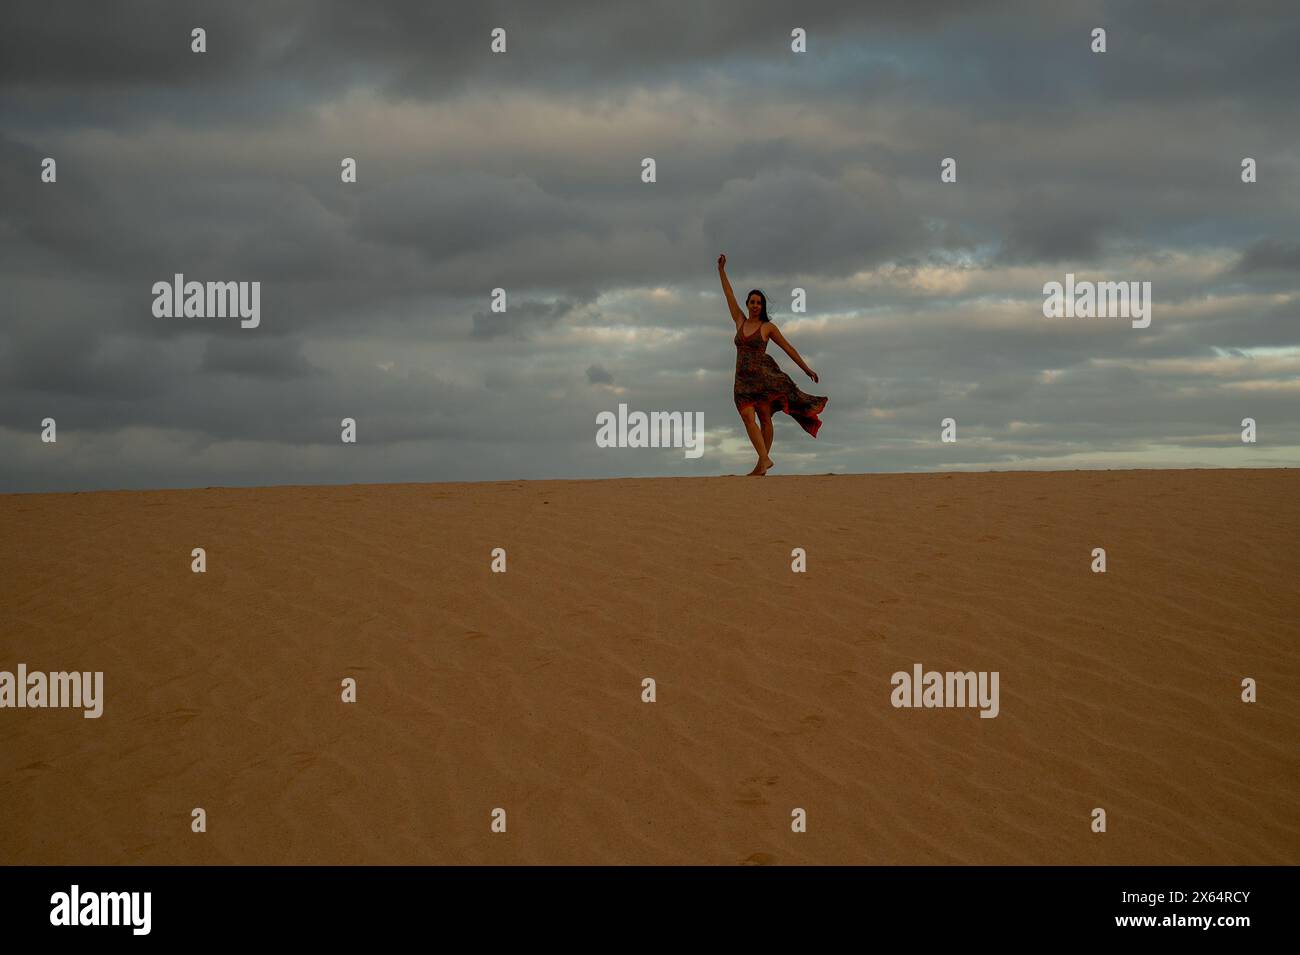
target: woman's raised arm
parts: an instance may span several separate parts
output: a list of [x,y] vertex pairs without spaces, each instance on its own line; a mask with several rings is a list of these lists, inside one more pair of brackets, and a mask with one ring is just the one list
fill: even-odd
[[738,325],[744,322],[746,317],[737,302],[725,271],[726,258],[725,254],[721,254],[718,259],[718,269],[722,285],[733,321]]

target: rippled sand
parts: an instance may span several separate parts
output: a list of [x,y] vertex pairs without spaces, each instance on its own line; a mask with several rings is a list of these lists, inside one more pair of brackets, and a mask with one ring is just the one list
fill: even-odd
[[[1300,864],[1300,475],[1295,470],[1200,470],[667,479],[233,489],[0,496],[0,669],[104,670],[104,716],[87,721],[78,710],[0,710],[0,863],[1055,863]],[[1001,711],[892,708],[890,676],[917,663],[929,670],[999,670]],[[1092,548],[1107,549],[1108,574],[1090,572]],[[490,573],[492,548],[507,549],[508,573]],[[790,573],[793,547],[807,549],[808,573]],[[1258,680],[1259,702],[1240,701],[1242,678]],[[190,572],[192,548],[207,549],[207,574]],[[358,702],[340,702],[342,678],[356,678]],[[190,832],[192,808],[207,810],[208,832]],[[1107,810],[1108,832],[1090,831],[1093,807]],[[792,809],[807,810],[808,832],[791,833]],[[507,833],[489,831],[495,807],[507,810]],[[641,702],[643,678],[657,680],[657,703]]]

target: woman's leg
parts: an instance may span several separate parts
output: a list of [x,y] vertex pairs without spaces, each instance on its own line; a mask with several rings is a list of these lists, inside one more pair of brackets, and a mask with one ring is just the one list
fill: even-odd
[[765,444],[766,450],[770,453],[774,437],[771,406],[757,409],[757,415],[759,420],[761,433]]
[[739,411],[750,439],[758,455],[758,462],[750,475],[762,476],[773,464],[767,454],[767,449],[754,407],[749,405]]

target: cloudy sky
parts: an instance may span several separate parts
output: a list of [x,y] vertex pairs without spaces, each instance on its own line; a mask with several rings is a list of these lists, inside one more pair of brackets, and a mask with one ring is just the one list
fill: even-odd
[[[1300,459],[1300,11],[1292,1],[1026,4],[976,2],[435,2],[6,2],[0,48],[0,491],[744,473],[754,457],[732,403],[733,333],[715,264],[722,251],[737,295],[763,288],[776,322],[822,379],[816,387],[780,352],[777,359],[803,389],[831,396],[817,440],[778,415],[773,474],[1024,468],[1297,466]],[[633,410],[703,411],[708,445],[696,460],[678,450],[597,448],[596,414],[624,402]],[[226,319],[154,318],[152,286],[178,272],[198,281],[261,281],[261,327]],[[1043,285],[1070,272],[1083,280],[1152,282],[1153,321],[1043,317]],[[357,444],[340,442],[341,418],[357,419]],[[1258,444],[1242,445],[1242,418],[1258,421]],[[958,443],[939,442],[944,417],[957,419]],[[1090,52],[1092,28],[1107,29],[1107,53]],[[190,52],[193,27],[207,29],[207,53]],[[807,314],[791,314],[793,288],[807,290]],[[341,182],[342,158],[357,159],[357,183]],[[943,158],[957,160],[957,183],[939,181]],[[790,52],[792,29],[807,30],[807,53]],[[57,160],[57,183],[40,182],[44,157]],[[494,287],[506,289],[508,312],[489,310]],[[1242,158],[1257,161],[1257,183],[1241,182]],[[490,52],[493,28],[506,30],[507,53]],[[656,159],[657,183],[641,182],[643,158]],[[57,420],[57,443],[39,439],[45,417]]]

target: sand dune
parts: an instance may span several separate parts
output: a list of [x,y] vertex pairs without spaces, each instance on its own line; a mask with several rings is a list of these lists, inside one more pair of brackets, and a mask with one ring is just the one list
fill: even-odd
[[[2,496],[0,669],[104,671],[104,715],[94,720],[68,710],[0,708],[0,861],[7,863],[704,863],[709,864],[910,863],[1300,864],[1300,475],[1292,469],[824,476],[265,488]],[[973,709],[894,708],[889,677],[919,662],[929,669],[999,671],[1000,714],[986,720]],[[491,548],[507,549],[508,573],[490,573]],[[1091,548],[1107,548],[1108,573],[1090,572]],[[790,572],[792,547],[807,549],[808,573]],[[1241,702],[1242,677],[1258,680],[1259,702]],[[207,573],[190,572],[192,548],[207,549]],[[208,832],[190,832],[192,808],[207,810]],[[507,810],[507,833],[489,832],[494,807]],[[357,703],[341,702],[340,681],[357,679]],[[793,808],[807,810],[808,832],[790,832]],[[657,703],[641,702],[642,678],[657,680]],[[1094,806],[1107,810],[1107,832],[1089,830]]]

